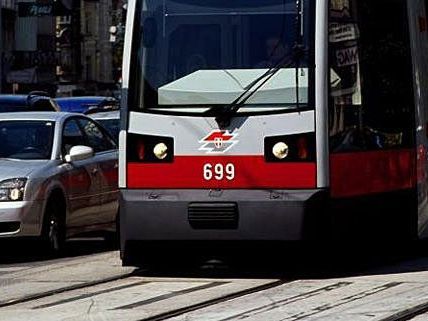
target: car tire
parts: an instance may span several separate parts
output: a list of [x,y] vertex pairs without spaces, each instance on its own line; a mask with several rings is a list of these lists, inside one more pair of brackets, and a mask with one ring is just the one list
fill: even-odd
[[58,200],[50,200],[47,204],[43,219],[42,233],[41,235],[42,239],[43,247],[47,252],[54,255],[58,254],[63,250],[65,242],[65,216],[62,210],[62,206]]

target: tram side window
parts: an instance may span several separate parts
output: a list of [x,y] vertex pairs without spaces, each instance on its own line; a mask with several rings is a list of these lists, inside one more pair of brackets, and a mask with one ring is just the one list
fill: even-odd
[[330,101],[329,122],[331,151],[369,150],[406,147],[414,145],[414,104],[411,57],[406,5],[405,0],[330,0],[329,45],[330,77]]

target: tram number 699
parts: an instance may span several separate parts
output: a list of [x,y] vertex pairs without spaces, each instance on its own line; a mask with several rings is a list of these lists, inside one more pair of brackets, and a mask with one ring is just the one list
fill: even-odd
[[224,179],[231,180],[235,179],[235,169],[234,165],[235,164],[229,163],[225,165],[219,163],[214,165],[209,163],[205,164],[204,163],[203,172],[203,176],[206,181],[209,181],[214,179],[220,181]]

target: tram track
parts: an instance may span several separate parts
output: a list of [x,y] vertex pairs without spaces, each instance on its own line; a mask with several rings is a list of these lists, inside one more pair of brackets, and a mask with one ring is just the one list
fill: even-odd
[[[227,278],[213,279],[211,276],[207,278],[200,275],[195,279],[190,278],[162,277],[146,277],[148,270],[138,269],[129,273],[107,278],[99,279],[95,281],[72,285],[52,290],[24,296],[20,298],[0,301],[0,305],[1,311],[27,309],[35,313],[39,311],[43,313],[49,308],[60,308],[69,304],[77,304],[101,295],[113,295],[125,290],[131,290],[152,283],[182,283],[183,285],[190,284],[187,288],[166,293],[151,297],[141,301],[127,301],[124,299],[117,307],[111,310],[126,311],[130,311],[135,308],[165,301],[181,296],[182,297],[208,290],[219,291],[215,289],[225,285],[232,285],[235,281]],[[135,319],[149,321],[164,320],[210,306],[247,295],[270,289],[293,281],[295,280],[274,280],[257,281],[254,286],[250,284],[243,286],[244,290],[239,290],[239,287],[228,292],[224,295],[212,295],[213,298],[204,299],[196,304],[184,305],[179,308],[168,311],[158,313],[146,318]],[[200,285],[191,284],[200,282]],[[100,290],[100,286],[105,289]]]
[[92,287],[98,285],[105,284],[111,282],[125,279],[130,277],[134,275],[137,271],[133,271],[133,272],[126,274],[112,277],[100,280],[98,280],[81,284],[74,285],[68,286],[58,289],[48,291],[40,293],[30,295],[16,299],[0,301],[0,308],[7,307],[40,299],[76,290]]
[[291,282],[295,280],[289,280],[287,281],[283,280],[279,280],[271,283],[235,293],[231,294],[218,298],[206,301],[198,304],[190,305],[187,307],[168,312],[151,317],[138,320],[139,321],[161,321],[165,320],[187,313],[194,311],[217,304],[222,303],[226,301],[231,300],[247,295],[270,289],[284,284]]
[[[309,320],[318,314],[322,315],[348,303],[366,298],[386,290],[401,286],[402,282],[391,282],[375,287],[370,287],[366,290],[352,295],[346,296],[336,302],[322,303],[321,297],[336,291],[341,291],[354,286],[355,282],[343,280],[339,280],[328,282],[323,282],[323,287],[319,284],[292,297],[285,294],[289,288],[307,281],[294,279],[270,280],[264,284],[252,286],[242,290],[233,291],[194,303],[187,304],[177,308],[157,312],[149,316],[135,317],[134,321],[157,321],[185,319],[188,314],[199,313],[205,309],[222,309],[220,304],[228,304],[237,300],[247,300],[242,297],[256,295],[269,297],[266,293],[270,291],[285,291],[282,300],[273,300],[257,307],[242,310],[240,314],[232,314],[227,317],[219,316],[218,320],[234,320],[247,317],[257,320],[265,314],[277,309],[282,309],[286,306],[307,302],[313,300],[317,305],[303,312],[290,314],[280,320]],[[194,282],[186,288],[179,290],[170,290],[164,293],[140,300],[128,301],[125,297],[116,308],[109,309],[110,312],[139,311],[146,306],[175,299],[179,297],[184,298],[188,295],[219,288],[233,281],[227,279],[181,278],[170,278],[164,282],[162,277],[154,279],[145,276],[148,272],[144,270],[136,270],[127,274],[63,288],[24,297],[19,299],[0,302],[0,308],[10,308],[28,306],[30,311],[42,311],[48,308],[60,308],[67,304],[77,304],[101,295],[110,295],[124,290],[128,290],[153,283],[178,282],[184,284]],[[427,301],[408,307],[383,318],[374,318],[378,321],[407,321],[428,312],[428,299]],[[201,281],[200,285],[194,284]],[[104,289],[100,290],[101,285]]]
[[[40,310],[86,299],[105,293],[113,293],[117,291],[150,283],[145,278],[146,270],[136,270],[131,273],[77,285],[65,287],[64,288],[27,296],[19,299],[0,302],[0,308],[4,308],[28,304],[44,299],[53,300],[52,303],[32,306],[32,310]],[[138,321],[161,321],[173,319],[206,308],[212,308],[217,305],[249,295],[259,294],[264,291],[268,291],[295,282],[301,282],[305,280],[290,279],[286,280],[280,279],[239,291],[233,292],[168,311],[158,313],[151,316],[134,319]],[[228,318],[219,318],[219,320],[232,320],[243,317],[257,317],[258,313],[298,302],[316,298],[321,295],[351,286],[353,282],[340,281],[309,291],[305,291],[295,296],[271,303],[272,307],[268,304],[254,309],[246,310],[239,315],[232,316]],[[144,306],[176,297],[220,286],[229,283],[226,279],[216,279],[209,281],[205,280],[208,284],[190,287],[188,290],[172,291],[166,294],[156,296],[139,302],[135,302],[122,305],[114,309],[122,311]],[[397,312],[384,318],[375,319],[379,321],[407,321],[428,312],[428,299],[427,301]],[[334,309],[343,303],[337,302],[337,304],[326,305],[313,314],[309,311],[284,318],[284,320],[305,320],[319,313]],[[392,288],[399,285],[399,283],[390,283],[379,287],[379,291],[383,289]],[[103,284],[108,290],[101,291],[92,289]],[[71,294],[77,290],[84,290],[88,294],[81,295]],[[70,294],[69,299],[55,299],[62,296]],[[367,291],[368,296],[375,292],[376,288]],[[186,279],[182,279],[178,282],[187,283]],[[345,299],[353,298],[350,296]],[[119,281],[121,285],[117,285]]]
[[404,310],[384,319],[380,320],[381,321],[407,321],[411,320],[416,317],[428,313],[428,300],[427,302],[420,304],[406,310]]
[[[225,318],[219,316],[216,320],[221,321],[230,321],[244,318],[248,318],[256,320],[263,320],[263,314],[270,310],[278,310],[291,303],[291,304],[306,300],[310,298],[317,298],[323,294],[340,288],[344,288],[354,283],[352,282],[339,282],[334,284],[311,291],[303,292],[296,296],[273,302],[264,306],[253,308]],[[184,308],[157,315],[153,317],[139,319],[139,321],[188,320],[187,315],[198,310],[206,308],[212,308],[216,305],[237,299],[244,296],[281,286],[294,281],[300,282],[305,280],[280,280],[267,285],[233,294],[198,304],[188,306]],[[316,309],[289,315],[286,317],[277,319],[283,321],[289,320],[296,321],[313,320],[312,318],[319,314],[322,321],[331,320],[322,315],[328,312],[335,313],[334,310],[341,305],[345,305],[350,302],[360,300],[393,288],[403,284],[399,282],[391,282],[380,286],[372,288],[364,292],[344,298],[344,302],[340,302],[318,305]],[[425,315],[428,311],[428,299],[427,301],[401,310],[386,317],[382,318],[378,318],[373,315],[373,320],[382,321],[409,321],[418,316]],[[214,310],[221,310],[221,306],[216,306]],[[199,319],[194,316],[190,320]],[[364,315],[363,312],[360,317]],[[201,314],[199,317],[205,315]]]
[[202,320],[233,321],[245,318],[251,320],[304,321],[311,320],[329,321],[339,315],[343,320],[364,321],[370,320],[383,321],[424,321],[428,311],[428,291],[427,274],[424,262],[420,262],[421,273],[390,273],[381,274],[379,270],[366,272],[358,276],[308,278],[304,277],[287,277],[283,275],[270,279],[262,278],[260,274],[239,276],[221,266],[188,271],[167,271],[160,273],[145,269],[129,270],[123,268],[114,253],[63,261],[50,262],[45,266],[38,266],[33,269],[18,267],[15,273],[11,270],[1,276],[5,287],[0,302],[0,319],[15,321],[26,319],[51,321],[56,320],[81,320],[89,314],[103,320],[164,321]]

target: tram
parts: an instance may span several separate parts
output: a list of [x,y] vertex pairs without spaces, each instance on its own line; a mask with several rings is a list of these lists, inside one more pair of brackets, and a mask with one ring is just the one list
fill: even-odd
[[124,265],[133,265],[144,256],[149,244],[256,241],[291,241],[329,239],[366,239],[370,238],[415,239],[426,237],[428,232],[427,122],[428,118],[428,49],[426,10],[422,0],[129,0],[124,53],[119,168],[121,243],[121,257]]

